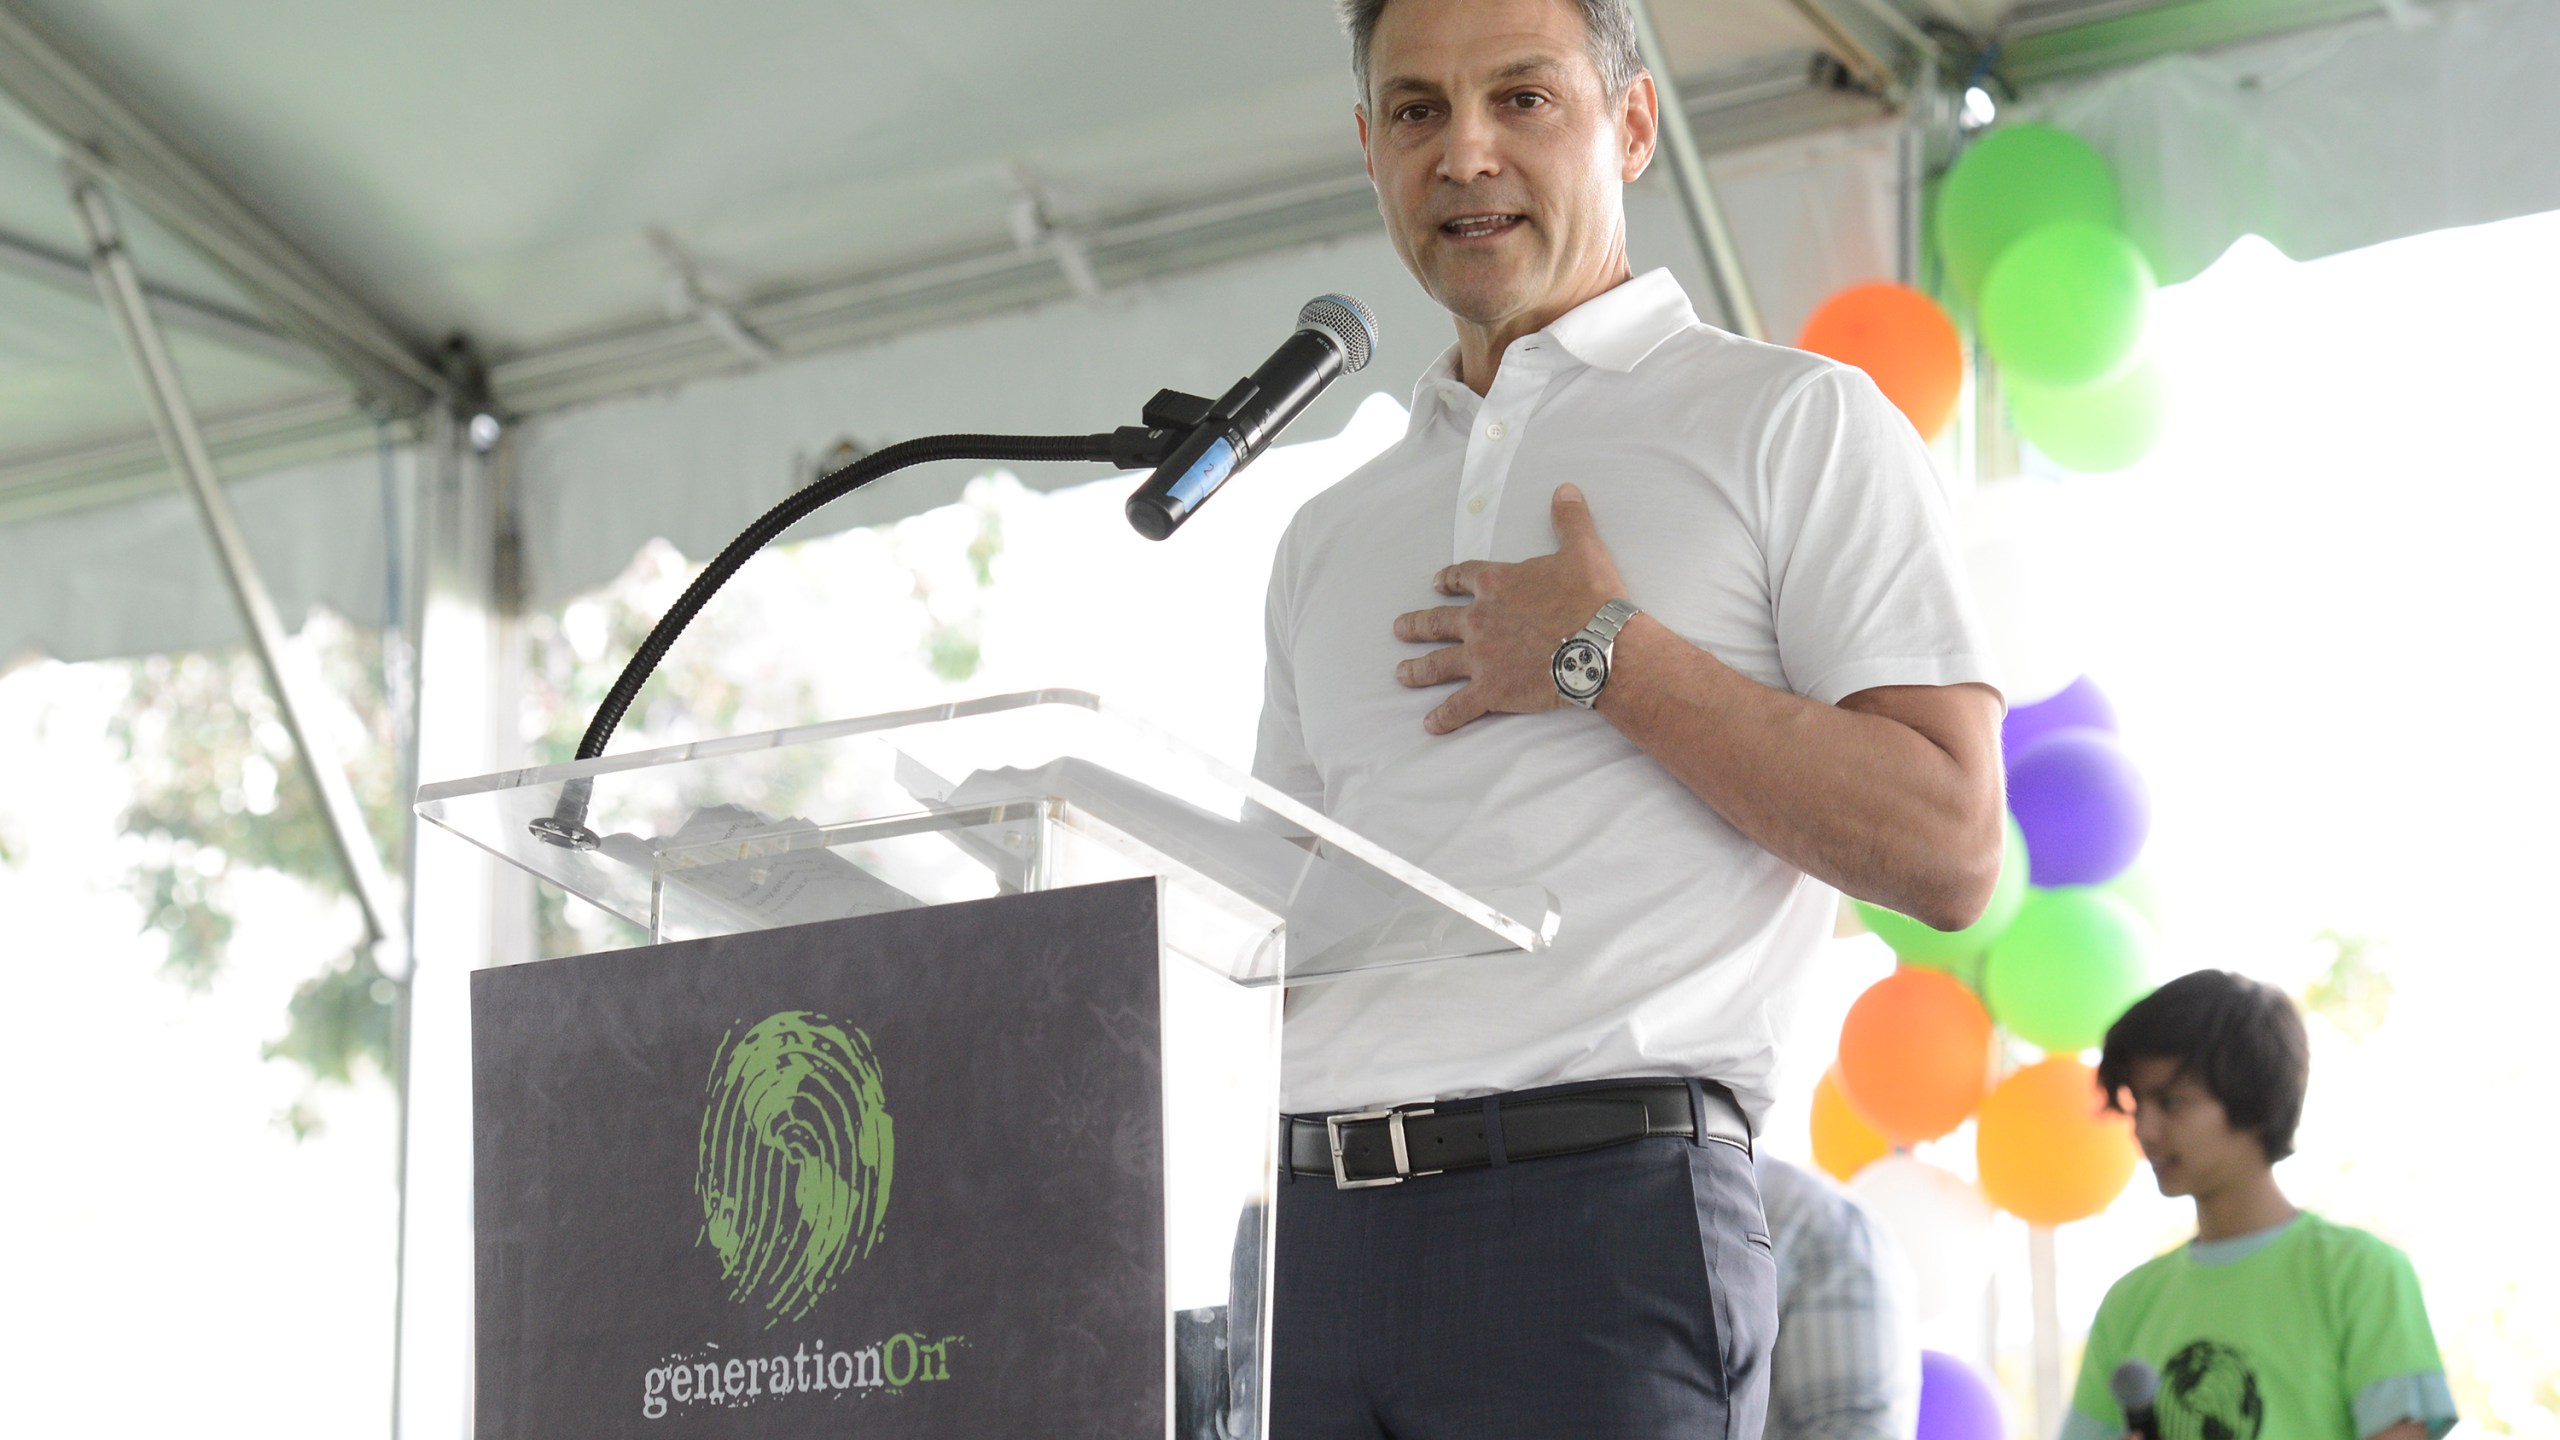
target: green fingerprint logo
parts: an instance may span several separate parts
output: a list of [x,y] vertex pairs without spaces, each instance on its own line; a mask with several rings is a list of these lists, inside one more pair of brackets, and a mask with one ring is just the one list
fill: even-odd
[[894,1157],[892,1120],[885,1103],[880,1068],[864,1032],[811,1012],[786,1010],[725,1038],[710,1068],[694,1186],[705,1220],[699,1243],[716,1248],[734,1301],[766,1310],[768,1325],[804,1317],[881,1238],[890,1192]]

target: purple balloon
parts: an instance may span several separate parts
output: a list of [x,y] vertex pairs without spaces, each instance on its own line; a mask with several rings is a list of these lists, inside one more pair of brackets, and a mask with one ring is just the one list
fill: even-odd
[[2044,736],[2062,728],[2087,728],[2113,733],[2120,729],[2116,712],[2108,698],[2089,676],[2082,675],[2062,690],[2043,700],[2010,709],[2002,723],[2001,735],[2004,763],[2013,770],[2026,749]]
[[2008,804],[2027,843],[2030,882],[2039,887],[2102,884],[2124,871],[2140,853],[2151,825],[2148,787],[2113,735],[2086,727],[2055,730],[2027,747],[2008,774]]
[[1917,1440],[2005,1440],[2005,1425],[1997,1400],[1988,1382],[1970,1366],[1955,1357],[1925,1348],[1921,1355],[1922,1379]]

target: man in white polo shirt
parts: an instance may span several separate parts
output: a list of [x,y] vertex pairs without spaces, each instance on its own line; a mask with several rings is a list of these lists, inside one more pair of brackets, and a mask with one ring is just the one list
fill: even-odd
[[1963,593],[1949,514],[1918,439],[1862,375],[1814,356],[1742,340],[1701,323],[1668,272],[1631,273],[1620,193],[1650,162],[1659,117],[1620,0],[1343,0],[1360,90],[1359,131],[1390,235],[1412,273],[1454,319],[1458,341],[1418,384],[1406,438],[1301,510],[1275,558],[1257,774],[1462,887],[1538,881],[1561,897],[1563,925],[1552,953],[1338,981],[1291,995],[1284,1090],[1290,1158],[1281,1187],[1272,1424],[1279,1437],[1758,1436],[1775,1315],[1768,1241],[1748,1158],[1791,988],[1829,930],[1839,889],[1952,929],[1977,916],[1999,866],[2001,697]]

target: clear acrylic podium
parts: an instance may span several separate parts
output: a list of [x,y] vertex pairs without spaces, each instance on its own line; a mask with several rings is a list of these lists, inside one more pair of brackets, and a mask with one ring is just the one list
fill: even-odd
[[1473,894],[1441,881],[1280,793],[1084,693],[1055,689],[425,785],[416,808],[421,817],[644,929],[660,943],[1152,876],[1158,881],[1165,1214],[1163,1298],[1169,1437],[1264,1435],[1271,1236],[1266,1200],[1275,1169],[1282,997],[1287,987],[1368,971],[1544,950],[1560,922],[1554,897],[1532,882]]

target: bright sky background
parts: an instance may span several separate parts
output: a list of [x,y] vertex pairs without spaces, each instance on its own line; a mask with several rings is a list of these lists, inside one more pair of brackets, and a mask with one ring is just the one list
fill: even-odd
[[[2551,1225],[2555,971],[2550,677],[2560,461],[2537,427],[2560,393],[2560,214],[2294,265],[2254,240],[2158,302],[2155,333],[2177,390],[2173,433],[2149,462],[2119,477],[2011,481],[2050,547],[2054,593],[2084,667],[2115,697],[2158,808],[2149,864],[2170,898],[2160,973],[2221,964],[2298,988],[2326,957],[2311,939],[2323,927],[2374,935],[2398,993],[2386,1029],[2360,1045],[2323,1030],[2301,1153],[2281,1173],[2299,1200],[2392,1237],[2415,1257],[2464,1400],[2516,1434],[2560,1436],[2560,1248]],[[297,1147],[271,1119],[298,1089],[289,1071],[256,1060],[293,984],[353,933],[353,917],[282,882],[249,891],[230,978],[201,998],[165,982],[124,893],[114,824],[128,787],[100,738],[118,681],[105,669],[35,665],[0,681],[0,834],[20,857],[0,871],[14,989],[0,1016],[0,1070],[17,1094],[18,1164],[0,1208],[11,1246],[0,1291],[45,1299],[9,1324],[28,1433],[116,1430],[329,1437],[371,1431],[386,1412],[391,1274],[390,1106],[377,1091],[333,1101],[327,1138]],[[1242,762],[1259,698],[1259,605],[1272,541],[1298,503],[1401,432],[1401,407],[1379,397],[1336,440],[1274,452],[1167,545],[1138,541],[1117,514],[1122,482],[1038,496],[997,478],[962,505],[758,562],[722,602],[771,616],[770,641],[742,670],[786,668],[816,686],[821,715],[879,711],[942,695],[1081,684]],[[2079,1327],[2114,1274],[2185,1234],[2188,1215],[2138,1176],[2113,1212],[2061,1235],[2063,1316]],[[950,687],[914,664],[914,633],[862,625],[911,591],[905,564],[939,575],[930,604],[978,611],[985,667]],[[1801,1093],[1829,1057],[1840,1013],[1888,961],[1863,937],[1822,957],[1791,1058]],[[2024,1234],[2001,1229],[1997,1349],[2013,1398],[2024,1401]],[[1000,513],[1006,542],[994,590],[978,591],[961,556],[987,508]],[[1773,1146],[1804,1153],[1801,1108],[1774,1117]],[[128,1344],[148,1335],[154,1384],[135,1386]],[[1938,1342],[1982,1355],[1987,1317]],[[1961,1142],[1928,1157],[1967,1169]]]

